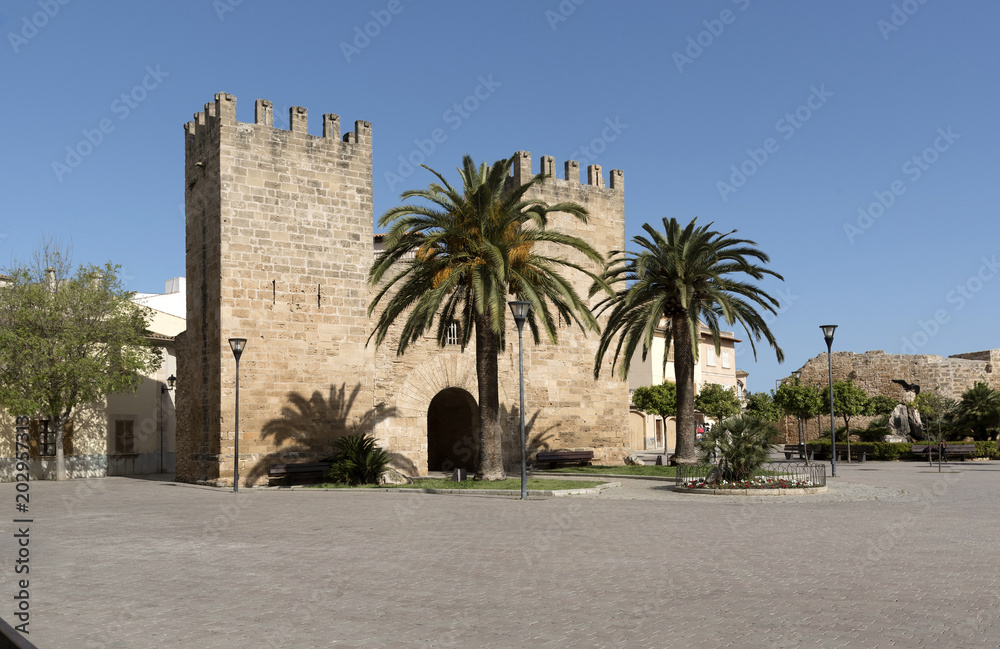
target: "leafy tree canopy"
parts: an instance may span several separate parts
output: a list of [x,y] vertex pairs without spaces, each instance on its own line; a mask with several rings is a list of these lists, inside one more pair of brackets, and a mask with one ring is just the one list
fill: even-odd
[[804,384],[797,382],[791,383],[784,383],[780,385],[774,396],[774,402],[785,414],[798,416],[807,419],[818,416],[824,411],[824,400],[825,392],[816,386]]
[[643,386],[636,389],[632,398],[633,404],[642,411],[660,416],[665,418],[676,415],[676,384],[668,380],[659,385],[653,386]]
[[784,413],[781,409],[775,402],[772,394],[765,392],[758,392],[749,394],[747,401],[746,412],[768,422],[777,422]]
[[15,264],[4,270],[11,280],[0,284],[0,406],[13,414],[45,417],[52,423],[57,434],[57,479],[66,476],[62,454],[62,430],[78,406],[94,402],[114,392],[133,392],[141,384],[142,374],[154,371],[161,363],[161,352],[146,338],[151,311],[131,302],[118,277],[119,267],[109,263],[103,266],[83,265],[72,272],[67,252],[60,251],[47,244],[36,256],[33,264]]
[[718,422],[741,413],[741,406],[740,401],[731,388],[718,384],[710,383],[703,386],[699,393],[695,398],[695,408]]
[[891,413],[898,404],[894,399],[885,395],[875,395],[869,399],[865,414],[871,416],[886,415]]

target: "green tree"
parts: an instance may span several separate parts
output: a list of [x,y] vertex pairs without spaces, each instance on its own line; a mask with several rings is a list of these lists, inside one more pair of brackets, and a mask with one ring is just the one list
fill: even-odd
[[660,416],[664,418],[676,415],[676,383],[665,381],[657,386],[643,386],[635,389],[632,399],[633,404],[642,411]]
[[[642,386],[635,389],[632,398],[632,403],[643,412],[654,414],[664,419],[676,415],[676,383],[665,381],[657,386]],[[665,455],[667,451],[667,440],[665,434],[663,438]]]
[[740,481],[751,478],[759,467],[768,460],[770,452],[770,440],[777,432],[773,424],[752,415],[743,414],[725,420],[715,427],[704,436],[699,445],[701,461],[708,462],[713,453],[718,452],[719,461],[718,466],[722,479]]
[[891,413],[898,404],[894,399],[885,395],[875,395],[869,399],[865,414],[871,416],[887,415]]
[[850,462],[850,418],[865,414],[869,407],[869,397],[863,389],[854,385],[852,380],[834,382],[833,388],[834,396],[834,411],[843,418],[845,425],[845,435],[848,453],[846,461]]
[[802,420],[800,425],[804,427],[809,419],[819,416],[824,410],[824,392],[818,387],[801,383],[798,378],[791,382],[782,383],[775,393],[773,399],[776,406],[786,415],[790,415]]
[[750,393],[747,398],[746,413],[768,422],[777,422],[781,417],[783,413],[774,401],[773,394],[766,392]]
[[[753,241],[733,237],[734,231],[723,233],[712,230],[712,224],[700,228],[693,219],[685,228],[675,220],[664,218],[662,233],[647,223],[642,226],[648,236],[637,236],[632,239],[639,251],[613,251],[603,276],[607,283],[618,287],[614,294],[597,305],[598,313],[611,312],[595,357],[594,376],[598,377],[606,355],[617,337],[612,356],[612,366],[623,380],[627,377],[633,352],[641,348],[644,361],[659,330],[665,330],[664,366],[673,344],[678,407],[676,461],[687,464],[695,462],[694,368],[698,357],[702,326],[710,332],[717,352],[721,352],[721,322],[732,326],[739,323],[747,333],[756,359],[756,342],[763,336],[781,361],[783,354],[760,312],[776,314],[780,302],[746,279],[759,280],[767,276],[783,278],[764,266],[770,259]],[[595,293],[603,287],[596,283],[591,292]]]
[[731,388],[718,384],[710,383],[703,386],[695,399],[695,408],[699,411],[718,422],[740,413],[741,409],[740,401]]
[[963,393],[955,413],[958,425],[971,430],[975,439],[989,439],[991,431],[995,431],[1000,425],[1000,392],[989,387],[988,383],[976,381],[974,385]]
[[63,448],[63,429],[78,407],[97,401],[114,392],[134,392],[142,382],[142,374],[154,371],[161,363],[161,350],[152,346],[146,337],[151,311],[130,301],[131,293],[125,291],[118,277],[119,267],[109,263],[102,267],[91,265],[81,266],[73,272],[68,253],[52,249],[47,246],[36,255],[34,264],[13,263],[5,272],[11,280],[0,284],[0,407],[15,415],[41,416],[48,419],[56,434],[56,480],[66,478]]
[[596,332],[599,328],[594,316],[561,270],[581,271],[601,285],[600,278],[577,263],[543,253],[552,246],[575,252],[600,265],[604,258],[583,239],[547,229],[549,214],[562,211],[586,223],[587,209],[570,201],[551,205],[525,196],[545,177],[541,173],[519,187],[507,184],[513,158],[477,167],[468,155],[459,171],[461,186],[454,187],[439,173],[426,167],[439,181],[425,189],[405,191],[402,200],[418,199],[422,204],[404,204],[388,210],[379,220],[379,226],[389,228],[384,240],[385,249],[372,264],[368,281],[379,289],[368,308],[369,315],[381,308],[372,336],[381,345],[396,321],[403,320],[396,352],[400,355],[436,325],[437,344],[446,345],[450,322],[459,320],[463,345],[475,334],[481,437],[478,479],[499,480],[504,478],[499,412],[498,355],[503,349],[509,298],[531,302],[528,326],[537,344],[542,329],[553,344],[557,341],[556,318]]
[[793,415],[806,420],[818,416],[824,412],[824,400],[825,392],[816,386],[804,384],[797,381],[790,383],[782,383],[774,395],[774,403],[787,415]]
[[[923,421],[927,439],[940,445],[944,443],[947,431],[943,424],[956,410],[957,402],[931,391],[923,391],[914,398],[912,405],[920,414]],[[939,451],[938,457],[939,461],[938,465],[939,473],[941,470],[941,455]]]

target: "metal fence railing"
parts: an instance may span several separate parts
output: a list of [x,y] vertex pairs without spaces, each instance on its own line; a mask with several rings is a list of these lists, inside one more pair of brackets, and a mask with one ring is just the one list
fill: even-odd
[[715,464],[685,465],[677,466],[676,477],[676,485],[692,488],[702,487],[719,489],[776,488],[792,488],[826,486],[826,466],[819,462],[777,461],[763,464],[752,471],[727,470]]

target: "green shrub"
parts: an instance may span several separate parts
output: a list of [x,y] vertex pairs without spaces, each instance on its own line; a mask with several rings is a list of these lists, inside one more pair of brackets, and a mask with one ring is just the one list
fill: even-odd
[[725,480],[741,481],[750,478],[761,465],[768,460],[770,451],[770,439],[774,436],[775,428],[772,424],[756,416],[743,414],[723,420],[704,436],[699,445],[702,462],[708,462],[711,455],[717,450],[719,455],[718,469]]
[[863,442],[882,442],[885,436],[890,434],[891,430],[887,427],[880,427],[870,426],[867,430],[859,431],[857,433]]
[[374,437],[361,434],[347,436],[339,439],[335,443],[337,453],[334,457],[328,474],[331,480],[336,483],[351,485],[377,484],[380,476],[390,462],[390,458],[387,452],[378,446]]

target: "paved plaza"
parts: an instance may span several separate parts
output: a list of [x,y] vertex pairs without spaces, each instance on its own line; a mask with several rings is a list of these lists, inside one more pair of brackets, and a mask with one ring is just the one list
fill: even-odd
[[[497,648],[662,647],[1000,647],[1000,513],[1000,461],[947,464],[943,474],[920,463],[841,464],[827,495],[751,498],[675,495],[666,483],[631,479],[601,495],[519,501],[505,497],[251,489],[239,493],[160,480],[117,478],[31,483],[30,638],[40,649],[493,647]],[[8,594],[0,616],[12,622],[15,582],[15,484],[0,485],[10,516],[5,517],[2,591]]]

